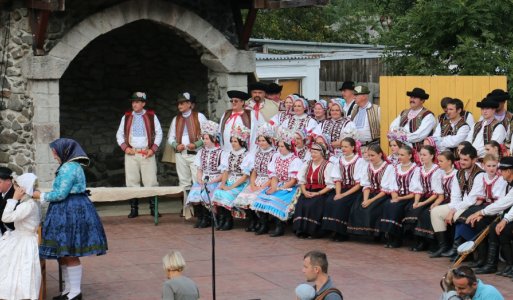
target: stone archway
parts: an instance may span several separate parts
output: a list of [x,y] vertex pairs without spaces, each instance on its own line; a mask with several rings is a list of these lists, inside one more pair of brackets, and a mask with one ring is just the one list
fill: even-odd
[[45,56],[30,56],[24,63],[23,70],[28,80],[28,91],[34,99],[34,108],[33,127],[34,133],[36,170],[42,186],[48,185],[52,179],[56,166],[48,147],[48,143],[60,136],[60,98],[59,81],[72,62],[84,48],[97,38],[118,28],[137,21],[148,20],[169,28],[175,33],[180,36],[201,54],[200,61],[208,70],[208,111],[213,113],[213,119],[225,108],[226,102],[217,100],[226,99],[225,92],[229,89],[246,89],[247,81],[247,74],[255,70],[254,52],[238,50],[226,39],[224,35],[196,14],[191,11],[172,3],[158,0],[133,0],[114,6],[90,16],[69,30],[59,43]]

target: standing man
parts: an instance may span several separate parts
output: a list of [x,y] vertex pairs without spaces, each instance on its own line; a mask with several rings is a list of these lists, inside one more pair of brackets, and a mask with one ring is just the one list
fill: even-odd
[[[125,175],[127,187],[141,187],[141,178],[144,187],[158,186],[155,154],[162,140],[163,135],[160,123],[153,110],[148,110],[144,109],[147,99],[146,93],[141,92],[135,92],[130,98],[132,106],[132,111],[127,111],[121,120],[116,136],[117,142],[125,154]],[[138,216],[138,199],[130,199],[131,211],[128,217],[133,218]],[[150,198],[150,211],[152,216],[154,216],[154,200]]]
[[511,129],[513,118],[513,114],[507,110],[506,105],[507,100],[511,98],[508,93],[501,89],[495,89],[487,95],[486,99],[492,100],[498,103],[499,105],[495,113],[495,118],[503,125],[506,130],[506,134],[505,143],[508,148],[511,142],[511,134],[513,133]]
[[303,273],[305,276],[307,281],[315,283],[314,287],[316,292],[315,299],[338,300],[342,300],[343,298],[342,294],[339,289],[334,288],[333,283],[331,279],[327,274],[328,270],[328,263],[326,254],[322,252],[318,251],[311,251],[305,254],[303,264]]
[[355,101],[356,105],[352,110],[350,117],[355,125],[357,134],[356,138],[361,142],[362,146],[368,146],[371,144],[377,144],[380,140],[380,108],[378,105],[370,103],[369,98],[370,91],[367,86],[359,85],[354,88]]
[[0,194],[1,192],[0,199],[0,229],[1,233],[0,236],[4,234],[8,230],[14,230],[14,223],[5,223],[1,222],[1,217],[7,204],[7,200],[12,198],[14,194],[14,188],[12,182],[13,177],[12,176],[12,170],[6,167],[0,167]]
[[476,123],[469,133],[466,140],[472,143],[472,144],[477,150],[479,157],[483,157],[485,153],[485,145],[492,140],[500,144],[503,144],[506,137],[506,129],[502,123],[495,118],[496,109],[499,107],[499,103],[485,97],[482,101],[477,103],[477,107],[481,108],[482,119]]
[[[279,112],[279,103],[266,98],[267,85],[261,82],[256,82],[249,85],[248,88],[251,98],[246,108],[247,108],[255,112],[255,115],[258,119],[261,113],[264,119],[263,122],[267,122],[271,120],[271,118]],[[259,118],[258,121],[262,121]]]
[[277,84],[273,82],[274,83],[270,83],[267,87],[266,94],[266,98],[271,100],[275,102],[280,106],[282,104],[281,93],[283,86]]
[[344,81],[340,89],[342,97],[345,101],[346,102],[343,108],[344,110],[344,116],[348,117],[352,115],[353,111],[354,106],[355,107],[356,103],[355,98],[356,98],[354,93],[355,83],[352,81]]
[[436,120],[434,114],[423,106],[424,102],[430,97],[423,89],[415,87],[412,91],[408,91],[405,95],[409,96],[410,109],[403,110],[397,118],[390,124],[390,131],[394,131],[398,128],[403,128],[407,134],[407,142],[411,143],[416,150],[419,152],[425,138],[431,135],[436,126]]
[[433,138],[439,151],[449,150],[454,151],[461,142],[465,141],[470,131],[470,127],[461,115],[463,108],[463,102],[458,99],[448,98],[444,115],[445,121],[438,123],[434,135],[433,133]]
[[179,114],[173,118],[169,132],[170,132],[168,142],[176,153],[176,167],[179,180],[179,186],[185,189],[190,189],[192,183],[196,183],[197,168],[193,162],[198,150],[203,146],[203,141],[201,138],[201,132],[200,123],[207,122],[207,118],[201,113],[195,111],[192,107],[194,100],[190,94],[186,92],[178,95],[177,101]]

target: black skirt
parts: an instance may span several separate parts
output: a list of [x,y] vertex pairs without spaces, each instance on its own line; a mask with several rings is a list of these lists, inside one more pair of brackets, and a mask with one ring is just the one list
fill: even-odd
[[431,214],[430,208],[429,210],[430,205],[426,205],[427,207],[426,209],[422,211],[418,217],[418,221],[416,226],[414,229],[414,235],[431,239],[434,239],[434,231],[432,226],[430,212]]
[[[361,205],[363,201],[363,196],[358,199],[354,201],[353,205],[351,209],[349,220],[347,227],[347,232],[352,234],[359,235],[364,235],[379,236],[379,231],[378,226],[381,216],[383,212],[383,208],[384,204],[390,197],[389,195],[385,195],[375,201],[370,205],[364,209]],[[377,193],[372,193],[369,195],[369,199],[377,195]]]
[[413,232],[416,227],[417,227],[420,217],[426,210],[429,211],[430,204],[415,208],[414,210],[413,206],[413,202],[411,204],[407,206],[406,214],[403,220],[403,225],[404,231],[409,231]]
[[[363,196],[361,190],[359,190],[352,194],[338,200],[334,200],[334,195],[329,199],[327,199],[324,207],[324,211],[322,219],[322,230],[327,231],[335,232],[341,234],[347,234],[347,227],[351,210],[355,201],[362,202],[360,200]],[[346,189],[341,192],[348,191]]]
[[406,214],[407,208],[409,206],[411,207],[413,201],[407,200],[403,200],[396,202],[391,202],[391,198],[390,200],[386,201],[383,208],[383,213],[379,223],[379,228],[380,232],[387,233],[397,236],[402,235],[403,231],[403,227],[402,222]]
[[296,204],[293,219],[293,230],[297,233],[303,233],[312,236],[318,236],[322,234],[322,223],[323,213],[326,201],[333,200],[334,192],[330,191],[329,193],[311,198],[307,198],[303,195],[300,196]]

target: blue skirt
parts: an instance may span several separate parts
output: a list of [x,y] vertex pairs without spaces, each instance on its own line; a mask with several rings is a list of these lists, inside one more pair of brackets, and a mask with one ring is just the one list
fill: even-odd
[[219,182],[217,182],[213,183],[207,184],[207,188],[209,192],[208,195],[204,189],[204,186],[197,183],[193,184],[187,198],[186,204],[189,205],[194,204],[209,203],[209,199],[212,199],[213,197],[214,192],[219,184]]
[[253,210],[271,214],[272,215],[283,221],[285,221],[294,214],[294,208],[293,201],[295,198],[298,187],[294,186],[295,187],[285,190],[279,190],[274,193],[270,195],[267,195],[266,192],[269,188],[264,189],[258,196],[256,200],[251,204],[251,209]]
[[[234,205],[234,202],[237,197],[246,186],[247,186],[248,182],[246,181],[235,188],[230,190],[226,190],[216,189],[214,192],[213,198],[212,198],[215,205],[221,206],[231,210]],[[235,181],[228,180],[226,184],[227,187],[231,186]]]
[[106,254],[108,248],[107,241],[103,226],[94,206],[88,197],[85,193],[79,194],[70,194],[65,200],[58,202],[50,202],[42,230],[42,240],[39,250],[40,257],[44,259],[55,259],[67,256],[73,257],[77,257]]

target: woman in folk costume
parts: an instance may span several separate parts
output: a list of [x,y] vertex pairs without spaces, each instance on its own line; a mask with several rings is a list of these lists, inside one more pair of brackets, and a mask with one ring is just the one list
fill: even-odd
[[321,124],[325,121],[327,120],[327,115],[328,105],[326,101],[322,99],[318,100],[314,100],[315,102],[313,106],[313,117],[317,123],[317,125]]
[[429,255],[433,258],[442,256],[440,254],[449,249],[448,248],[446,238],[444,232],[434,232],[431,221],[431,210],[437,206],[449,203],[451,198],[451,186],[453,180],[457,180],[456,177],[457,170],[454,165],[456,160],[453,152],[449,150],[445,150],[438,155],[437,158],[439,167],[443,172],[441,182],[443,193],[442,197],[440,197],[432,204],[430,206],[429,210],[425,210],[419,217],[419,220],[415,229],[415,235],[430,239],[435,239],[439,247]]
[[[205,146],[197,152],[194,162],[198,169],[197,176],[197,183],[193,184],[187,198],[186,205],[193,205],[194,214],[197,218],[194,228],[205,228],[211,226],[211,215],[209,209],[207,208],[210,204],[209,200],[212,199],[215,190],[222,179],[222,173],[220,169],[221,157],[223,152],[220,147],[217,135],[218,131],[218,124],[212,121],[201,123],[201,135]],[[208,196],[205,188],[208,189]]]
[[312,159],[303,164],[298,174],[298,184],[300,184],[301,194],[296,204],[293,220],[293,229],[296,235],[301,238],[310,237],[320,237],[322,234],[322,220],[324,208],[324,203],[333,197],[333,192],[334,184],[330,174],[335,166],[325,159],[328,154],[325,146],[314,143],[311,148]]
[[261,192],[251,205],[251,209],[257,211],[260,215],[260,228],[256,233],[257,235],[265,233],[269,230],[268,222],[270,214],[276,222],[276,226],[275,230],[271,235],[272,237],[284,235],[285,221],[289,218],[292,209],[291,205],[297,190],[297,174],[303,162],[292,151],[292,145],[293,133],[281,129],[278,133],[279,142],[278,143],[278,152],[274,155],[268,168],[269,176],[271,179],[270,187]]
[[284,110],[283,110],[279,112],[274,116],[273,116],[269,122],[270,125],[274,127],[278,127],[282,125],[286,119],[287,119],[293,116],[294,114],[292,109],[294,101],[300,98],[300,96],[296,94],[291,94],[286,97],[283,101],[284,106]]
[[407,140],[407,134],[402,127],[397,127],[399,128],[395,128],[387,133],[387,137],[389,141],[389,145],[391,153],[388,157],[388,162],[394,166],[400,165],[399,164],[399,155],[398,153],[400,148],[404,145]]
[[328,136],[331,141],[331,145],[333,148],[336,156],[341,156],[341,141],[346,135],[351,134],[356,131],[355,124],[348,117],[344,117],[343,114],[344,110],[340,102],[335,102],[331,105],[330,112],[330,119],[320,124],[314,129],[313,133],[316,135],[323,135]]
[[288,118],[281,124],[280,128],[290,131],[295,132],[302,129],[305,129],[307,133],[311,133],[316,126],[317,126],[317,122],[313,118],[308,115],[309,106],[307,101],[304,98],[300,97],[294,101],[293,107],[293,111],[294,115]]
[[414,201],[411,207],[409,205],[406,216],[403,220],[404,231],[413,231],[417,239],[417,244],[409,250],[414,251],[421,251],[426,250],[429,244],[429,240],[425,238],[425,234],[418,234],[415,230],[418,226],[420,222],[420,216],[426,212],[429,214],[429,208],[436,200],[444,198],[443,197],[442,179],[444,172],[435,162],[436,158],[436,151],[434,147],[429,145],[422,145],[420,152],[420,160],[422,164],[420,168],[420,178],[422,190],[422,193],[416,193],[414,197]]
[[332,238],[335,241],[343,241],[348,239],[347,226],[351,210],[356,200],[362,199],[362,191],[361,184],[362,178],[366,176],[367,164],[359,153],[359,146],[353,138],[347,137],[342,140],[342,150],[343,156],[340,157],[331,174],[336,185],[336,193],[333,198],[328,198],[325,203],[322,221],[322,229],[333,233]]
[[323,134],[324,135],[319,135],[315,136],[314,141],[314,142],[319,144],[322,145],[328,149],[328,156],[327,160],[334,164],[335,165],[339,164],[338,163],[339,158],[338,157],[334,155],[333,149],[331,146],[331,142],[329,139],[329,137]]
[[311,154],[308,146],[309,142],[309,138],[308,134],[305,129],[301,129],[296,131],[294,135],[294,139],[292,142],[293,149],[296,156],[302,160],[302,162],[306,162],[310,160],[311,158]]
[[258,228],[258,217],[254,211],[250,209],[251,203],[255,200],[262,190],[269,187],[271,183],[268,171],[268,167],[276,151],[273,146],[273,141],[275,134],[273,128],[269,125],[264,124],[264,125],[260,127],[257,136],[257,143],[258,147],[256,153],[253,155],[248,155],[249,161],[248,165],[251,170],[249,183],[236,198],[234,202],[234,206],[245,211],[245,216],[250,220],[245,232],[255,232]]
[[370,145],[367,149],[367,154],[369,161],[365,174],[362,178],[360,184],[363,188],[363,198],[355,201],[351,210],[348,226],[348,232],[352,234],[361,235],[369,235],[379,237],[379,231],[378,226],[383,210],[383,205],[390,197],[390,193],[394,185],[395,176],[394,167],[387,162],[384,152],[379,145]]
[[232,129],[231,140],[232,150],[229,152],[223,151],[220,168],[223,172],[221,182],[215,191],[212,200],[216,208],[216,212],[218,220],[217,227],[218,230],[231,230],[233,227],[233,222],[232,209],[234,205],[234,201],[241,191],[246,187],[248,178],[250,173],[250,159],[246,147],[251,132],[248,128],[241,126],[237,126]]
[[31,173],[26,173],[14,179],[14,184],[15,192],[12,199],[8,199],[2,218],[3,222],[14,223],[16,230],[10,231],[0,238],[0,283],[0,299],[38,299],[39,295],[41,280],[41,272],[38,245],[38,238],[37,231],[41,221],[41,214],[40,203],[32,199],[33,192],[37,177]]
[[95,208],[88,196],[86,189],[86,179],[82,165],[88,166],[89,159],[79,144],[71,139],[61,138],[49,144],[54,157],[60,164],[52,187],[52,191],[43,193],[35,191],[33,195],[35,199],[39,198],[41,202],[50,202],[42,229],[42,239],[39,250],[40,257],[44,259],[58,259],[65,283],[65,288],[60,299],[82,299],[81,287],[82,269],[80,257],[106,254],[107,248],[107,241],[103,226]]
[[391,198],[385,202],[382,215],[379,226],[380,230],[385,236],[387,240],[386,248],[397,248],[401,246],[403,230],[402,222],[406,212],[406,208],[414,198],[414,194],[422,194],[422,188],[420,182],[420,170],[413,160],[414,151],[410,146],[404,145],[399,149],[399,165],[395,166],[395,178],[392,189]]

